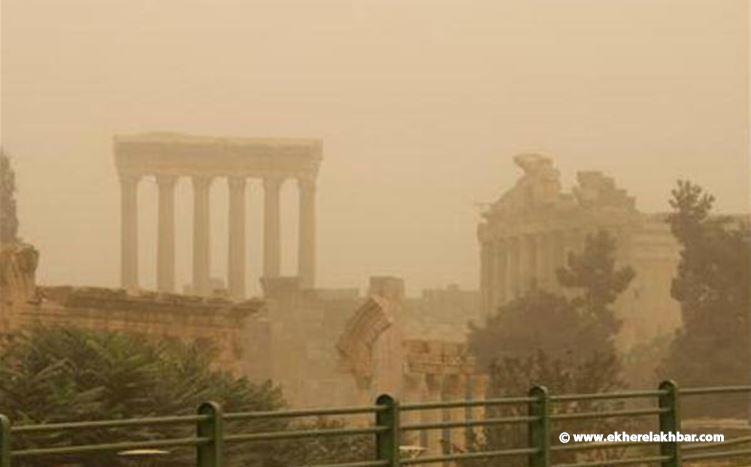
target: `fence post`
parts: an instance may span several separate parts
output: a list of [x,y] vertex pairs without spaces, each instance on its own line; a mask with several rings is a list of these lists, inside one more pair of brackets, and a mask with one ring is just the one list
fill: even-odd
[[[681,427],[678,386],[675,382],[671,380],[661,382],[659,386],[660,391],[667,391],[659,396],[659,407],[667,410],[659,415],[659,425],[661,434],[669,432],[677,435]],[[680,446],[677,439],[673,442],[660,443],[660,454],[663,456],[669,456],[669,460],[662,460],[661,467],[681,467],[682,464]]]
[[9,419],[4,415],[0,415],[0,467],[10,467],[11,451],[11,424]]
[[530,422],[529,427],[529,447],[538,449],[539,451],[529,456],[529,467],[550,467],[550,448],[551,440],[549,393],[545,386],[533,386],[529,392],[529,396],[536,399],[528,404],[528,415],[532,417],[539,417],[539,420]]
[[378,397],[376,401],[376,406],[385,406],[387,409],[376,412],[376,426],[387,427],[387,431],[376,433],[376,450],[377,460],[386,460],[391,467],[399,467],[399,447],[400,443],[399,422],[399,402],[386,393]]
[[197,421],[197,436],[209,438],[209,443],[197,445],[197,467],[224,467],[224,443],[223,412],[220,404],[212,401],[203,403],[198,407],[198,415],[207,415],[209,419]]

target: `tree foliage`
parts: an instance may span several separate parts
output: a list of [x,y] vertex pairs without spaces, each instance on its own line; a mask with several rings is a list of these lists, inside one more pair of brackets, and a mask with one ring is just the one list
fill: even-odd
[[[281,390],[270,382],[255,384],[244,378],[237,378],[228,373],[212,369],[212,350],[196,343],[187,344],[176,341],[153,343],[137,336],[112,332],[98,332],[64,328],[39,328],[13,338],[3,346],[0,356],[0,412],[10,417],[15,424],[29,424],[194,414],[200,403],[211,399],[220,403],[226,412],[266,411],[284,408]],[[331,440],[312,440],[301,442],[272,442],[232,443],[228,445],[228,465],[247,466],[282,466],[323,460],[334,461],[326,455],[361,455],[367,440],[354,440],[345,453]],[[15,436],[14,448],[64,446],[119,441],[190,437],[196,431],[192,423],[182,426],[164,425],[136,428],[69,430],[40,435]],[[294,428],[290,421],[272,419],[228,422],[226,429],[234,434]],[[115,453],[90,456],[67,456],[52,460],[59,463],[77,463],[84,466],[125,465],[121,457]],[[194,465],[194,452],[190,448],[175,450],[158,465]],[[333,420],[318,420],[307,423],[306,427],[329,427],[340,422]],[[33,466],[50,465],[52,459],[47,458],[22,464]],[[361,452],[352,447],[361,445]]]
[[[679,181],[672,193],[670,204],[673,210],[668,219],[672,231],[681,246],[680,259],[676,275],[672,283],[671,294],[681,305],[683,328],[677,333],[662,369],[663,376],[674,378],[686,386],[736,384],[746,384],[751,376],[749,317],[751,310],[751,236],[748,225],[726,217],[712,215],[714,197],[695,184],[687,181]],[[740,404],[703,405],[716,415],[737,413]]]
[[571,300],[571,305],[578,310],[585,331],[598,346],[615,336],[620,329],[621,323],[615,315],[612,305],[621,293],[625,291],[635,276],[634,270],[629,266],[617,268],[615,259],[616,241],[609,233],[601,230],[593,236],[588,237],[584,251],[580,254],[569,254],[567,267],[562,268],[557,271],[558,282],[564,287],[581,292]]
[[5,243],[12,243],[17,241],[18,223],[16,209],[15,192],[16,188],[15,183],[15,175],[10,163],[10,160],[6,153],[0,147],[0,244]]
[[[612,304],[628,286],[635,274],[630,267],[617,267],[615,259],[616,241],[605,231],[587,237],[583,252],[569,254],[565,268],[556,271],[560,284],[570,291],[570,298],[534,288],[519,298],[508,303],[487,319],[483,327],[471,327],[469,344],[480,365],[489,371],[488,398],[524,395],[532,385],[544,385],[553,393],[591,393],[612,391],[624,387],[620,377],[621,369],[613,341],[620,326]],[[526,446],[527,434],[523,427],[503,426],[484,429],[482,437],[476,437],[473,450],[492,450]],[[615,408],[620,405],[611,402],[592,401],[556,405],[557,413]],[[607,432],[612,421],[581,421],[567,424],[566,429],[575,432]],[[526,414],[526,406],[508,407],[489,408],[487,415],[494,417],[522,416]],[[491,463],[472,462],[472,465],[495,465]],[[508,460],[509,465],[515,465],[516,460]],[[518,460],[520,466],[527,461]]]

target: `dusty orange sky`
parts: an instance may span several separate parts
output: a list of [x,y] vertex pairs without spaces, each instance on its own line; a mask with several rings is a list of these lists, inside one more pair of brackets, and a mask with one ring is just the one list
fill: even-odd
[[[478,256],[475,235],[479,204],[492,200],[513,183],[519,172],[510,160],[517,151],[542,151],[555,156],[567,188],[578,169],[599,169],[614,175],[644,210],[664,210],[673,180],[683,177],[698,181],[718,197],[721,210],[749,211],[748,96],[748,4],[747,0],[296,0],[159,0],[2,0],[2,144],[15,160],[22,236],[41,250],[40,282],[117,286],[119,266],[119,191],[111,149],[112,134],[156,130],[209,135],[319,137],[324,140],[325,159],[319,179],[318,226],[319,285],[330,287],[362,287],[370,274],[392,274],[404,277],[411,291],[453,283],[476,288]],[[141,279],[145,286],[154,286],[156,191],[152,181],[141,188]],[[190,281],[190,187],[186,181],[178,187],[178,284]],[[217,181],[213,191],[213,274],[223,277],[226,266],[226,185]],[[250,284],[255,292],[260,263],[261,190],[253,183],[249,194]],[[284,273],[293,274],[296,250],[296,190],[290,183],[284,191]]]

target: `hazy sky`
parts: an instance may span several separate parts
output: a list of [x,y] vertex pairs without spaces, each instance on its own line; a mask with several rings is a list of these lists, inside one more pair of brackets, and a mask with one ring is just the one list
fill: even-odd
[[[453,283],[476,288],[478,255],[475,233],[479,207],[510,187],[519,174],[511,156],[522,151],[542,151],[555,157],[568,189],[577,170],[603,169],[634,195],[643,210],[663,210],[674,179],[688,176],[712,191],[725,211],[749,210],[748,99],[748,0],[165,0],[2,0],[2,144],[13,157],[19,184],[18,202],[23,237],[41,250],[40,282],[116,286],[119,281],[119,190],[112,154],[112,134],[145,131],[177,131],[206,135],[315,137],[324,139],[324,156],[318,191],[318,284],[328,287],[363,287],[369,275],[390,274],[404,276],[411,291]],[[146,287],[155,284],[156,198],[154,182],[145,182],[141,190],[141,278]],[[226,266],[226,184],[217,181],[212,192],[213,274],[223,277]],[[178,186],[178,284],[189,282],[191,208],[189,183]],[[250,279],[254,292],[261,263],[261,189],[253,183],[249,195]],[[294,273],[296,251],[296,189],[292,182],[284,190],[284,274]]]

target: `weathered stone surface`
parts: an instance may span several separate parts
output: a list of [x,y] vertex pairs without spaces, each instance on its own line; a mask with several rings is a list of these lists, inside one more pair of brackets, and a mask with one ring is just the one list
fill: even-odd
[[322,141],[309,139],[213,138],[173,133],[147,133],[115,137],[115,161],[121,186],[121,285],[130,291],[139,290],[138,265],[138,184],[142,178],[155,177],[159,190],[157,277],[158,290],[171,293],[174,289],[175,245],[174,186],[180,176],[192,179],[194,195],[193,234],[193,283],[189,287],[199,295],[210,296],[213,292],[211,284],[210,193],[213,181],[226,178],[230,195],[230,226],[229,233],[230,259],[227,273],[230,296],[238,300],[245,299],[246,258],[245,199],[247,177],[263,179],[264,190],[264,225],[263,276],[267,278],[279,277],[281,262],[281,217],[280,190],[286,179],[296,179],[300,193],[299,210],[298,274],[305,289],[314,289],[316,266],[316,225],[315,182],[322,157]]
[[4,245],[0,251],[0,291],[2,291],[0,298],[4,303],[24,303],[35,296],[35,275],[39,258],[37,250],[30,245],[17,243]]
[[486,315],[534,286],[561,292],[554,271],[564,265],[568,253],[582,250],[586,236],[599,230],[606,230],[616,237],[617,245],[616,262],[629,265],[636,270],[636,278],[616,303],[617,313],[624,323],[616,343],[624,353],[635,346],[648,343],[657,336],[672,334],[681,324],[679,305],[670,297],[670,285],[678,259],[678,245],[671,233],[663,215],[640,213],[635,207],[635,199],[616,185],[614,179],[596,171],[582,171],[577,174],[577,183],[568,194],[562,191],[558,173],[549,157],[537,155],[521,155],[514,159],[524,172],[516,184],[490,206],[477,230],[480,244],[482,309]]
[[355,314],[348,322],[344,332],[339,339],[336,346],[340,352],[361,389],[367,389],[372,382],[374,371],[373,348],[376,341],[386,329],[394,324],[394,320],[388,310],[388,302],[376,296],[370,298]]
[[259,300],[236,302],[224,299],[149,292],[130,294],[123,289],[111,289],[92,287],[37,287],[34,280],[38,257],[36,250],[25,244],[2,250],[0,257],[0,308],[3,332],[17,332],[30,326],[70,326],[96,330],[119,331],[142,335],[151,339],[172,338],[205,343],[217,352],[216,366],[237,374],[249,374],[254,367],[247,357],[253,353],[251,344],[261,339],[265,325],[260,318],[265,305]]

